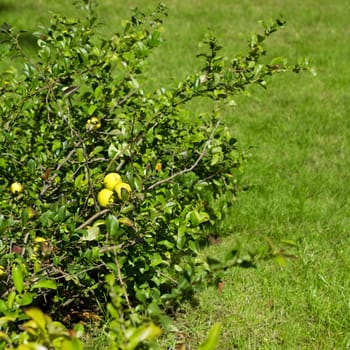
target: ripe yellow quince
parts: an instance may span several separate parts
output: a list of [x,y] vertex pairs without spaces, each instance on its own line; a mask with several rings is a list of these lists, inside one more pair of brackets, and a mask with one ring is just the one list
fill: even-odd
[[91,130],[96,130],[100,128],[101,127],[101,123],[99,119],[97,117],[93,117],[89,119],[88,120],[86,124],[86,129]]
[[155,170],[159,172],[160,171],[162,170],[162,163],[157,163],[155,167]]
[[118,183],[114,188],[115,193],[116,192],[119,199],[122,200],[128,198],[130,193],[132,192],[131,188],[129,184],[124,182],[120,182],[122,183]]
[[3,266],[0,266],[0,277],[7,275],[6,274],[5,270]]
[[98,194],[97,198],[98,202],[101,207],[106,207],[110,204],[114,202],[114,192],[106,188],[103,188]]
[[10,187],[10,191],[14,194],[17,194],[23,192],[23,188],[22,184],[18,182],[13,182],[15,183],[12,183]]
[[117,173],[108,173],[104,178],[104,187],[110,190],[113,190],[117,184],[121,183],[123,182],[121,176]]

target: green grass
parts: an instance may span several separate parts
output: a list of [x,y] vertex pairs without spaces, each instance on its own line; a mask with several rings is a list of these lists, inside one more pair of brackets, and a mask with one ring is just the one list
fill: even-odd
[[[276,79],[267,92],[256,91],[252,98],[241,98],[239,107],[228,117],[242,145],[253,145],[251,162],[247,165],[244,180],[253,187],[240,196],[230,218],[226,223],[233,235],[217,247],[210,248],[208,253],[215,256],[228,249],[238,241],[247,246],[263,244],[263,237],[270,237],[277,242],[282,239],[296,240],[298,246],[295,252],[299,259],[289,261],[284,269],[270,262],[261,263],[255,270],[233,270],[225,277],[223,294],[219,294],[215,288],[204,291],[200,296],[200,308],[184,307],[185,313],[178,316],[178,328],[185,333],[190,343],[197,344],[205,335],[213,322],[222,322],[223,330],[220,349],[344,349],[350,347],[349,316],[350,276],[346,273],[349,262],[349,188],[349,159],[347,155],[350,146],[348,114],[350,109],[346,102],[347,81],[343,78],[350,72],[345,59],[349,50],[345,42],[349,29],[343,10],[346,2],[338,1],[330,6],[323,2],[318,8],[299,2],[289,2],[281,9],[290,24],[282,35],[278,37],[273,50],[277,52],[282,46],[287,56],[306,55],[312,57],[319,74],[316,78],[308,76],[285,76]],[[273,8],[272,1],[264,3],[268,13]],[[302,11],[296,16],[298,6]]]
[[[197,43],[211,27],[224,45],[226,55],[244,50],[246,34],[258,28],[257,21],[261,19],[267,20],[283,14],[287,22],[286,29],[275,36],[270,43],[271,55],[282,54],[293,59],[303,56],[311,57],[318,72],[316,78],[308,74],[277,76],[267,91],[254,90],[250,97],[243,96],[237,99],[238,107],[226,112],[228,122],[236,133],[243,149],[253,145],[251,161],[246,166],[243,181],[251,186],[250,190],[241,194],[230,216],[223,225],[226,237],[219,246],[211,246],[203,253],[218,256],[223,255],[239,241],[246,247],[266,244],[263,237],[269,237],[277,242],[284,239],[294,240],[298,246],[290,251],[299,258],[289,261],[284,269],[271,261],[261,262],[256,269],[231,269],[225,277],[223,293],[212,286],[198,295],[199,306],[184,305],[174,323],[193,350],[204,339],[211,326],[218,321],[222,323],[220,349],[350,349],[350,276],[347,271],[350,261],[350,189],[348,185],[350,181],[350,135],[348,85],[350,48],[348,42],[350,27],[348,20],[349,4],[347,0],[325,1],[286,0],[282,3],[276,0],[256,1],[202,0],[199,7],[196,1],[174,1],[169,3],[169,17],[165,23],[165,44],[150,57],[151,84],[170,85],[173,78],[181,78],[195,66],[195,55],[198,51]],[[16,6],[13,1],[1,1],[2,20],[32,30],[42,20],[46,20],[46,10],[62,8],[72,15],[74,9],[67,0],[54,3],[27,0]],[[146,7],[141,0],[115,2],[101,1],[100,10],[106,23],[116,23],[117,28],[131,6]],[[147,8],[158,2],[148,1]]]

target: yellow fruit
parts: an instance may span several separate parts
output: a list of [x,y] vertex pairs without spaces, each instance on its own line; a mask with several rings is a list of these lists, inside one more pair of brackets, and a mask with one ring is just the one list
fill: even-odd
[[155,170],[159,172],[160,171],[162,170],[162,163],[157,163],[155,167]]
[[101,207],[106,207],[110,204],[114,202],[114,192],[106,188],[103,188],[98,194],[97,198],[98,202]]
[[33,248],[33,250],[32,259],[36,259],[37,256],[36,253],[37,252],[40,250],[38,249],[43,247],[41,246],[46,243],[46,239],[42,237],[36,237],[34,240],[35,244]]
[[31,257],[34,259],[36,258],[36,254],[34,254],[40,250],[44,255],[49,255],[52,251],[47,240],[45,238],[41,237],[36,237],[34,240],[35,243],[33,248],[33,252],[34,256]]
[[89,130],[96,130],[100,128],[101,127],[101,123],[99,119],[97,117],[93,117],[91,118],[87,121],[86,128]]
[[46,239],[42,237],[39,237],[39,236],[35,238],[34,241],[35,242],[37,243],[46,242]]
[[13,194],[17,194],[23,192],[23,188],[22,184],[18,182],[15,182],[11,184],[10,190]]
[[104,179],[104,184],[105,188],[110,189],[108,190],[113,190],[117,184],[122,183],[122,179],[120,175],[116,173],[110,173],[106,175]]
[[0,266],[0,277],[5,276],[3,275],[7,275],[6,274],[5,270],[3,266]]
[[120,182],[122,183],[118,183],[114,188],[114,190],[117,194],[119,199],[122,200],[128,197],[132,190],[131,189],[130,185],[128,183]]

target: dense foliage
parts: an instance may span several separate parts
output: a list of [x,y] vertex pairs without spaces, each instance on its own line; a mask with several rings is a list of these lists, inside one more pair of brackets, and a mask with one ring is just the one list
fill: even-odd
[[[100,36],[94,12],[89,3],[85,20],[54,16],[49,26],[36,33],[38,48],[37,57],[28,57],[19,42],[19,35],[6,23],[1,28],[3,40],[0,53],[2,58],[17,57],[23,64],[19,73],[10,68],[0,76],[0,189],[2,196],[0,203],[0,329],[10,348],[33,337],[50,346],[50,320],[35,305],[69,325],[85,317],[98,318],[101,311],[108,312],[111,318],[110,334],[114,348],[133,349],[140,342],[158,335],[159,329],[153,324],[141,324],[146,317],[158,322],[164,311],[171,312],[184,298],[189,297],[214,274],[209,262],[200,257],[198,248],[216,223],[221,220],[239,190],[237,174],[245,157],[237,147],[237,141],[224,123],[221,112],[223,108],[233,104],[232,98],[253,84],[266,85],[265,77],[280,72],[301,70],[302,65],[288,66],[283,59],[276,59],[267,65],[259,62],[264,54],[263,41],[284,24],[280,21],[265,27],[264,33],[252,36],[247,55],[228,60],[219,55],[220,48],[214,36],[210,35],[205,43],[208,50],[200,55],[204,62],[198,71],[168,90],[147,91],[143,87],[145,62],[151,51],[161,43],[161,26],[166,11],[162,4],[150,16],[136,11],[129,20],[124,22],[124,31],[107,38]],[[108,173],[117,173],[129,187],[121,189],[102,202],[99,194]],[[212,100],[212,111],[193,114],[186,103],[199,98]],[[65,340],[69,335],[63,326],[55,324],[61,330],[55,333],[58,346],[81,346]],[[244,263],[235,252],[230,255],[232,265]],[[24,325],[25,333],[16,337],[18,324],[29,319]],[[22,307],[32,306],[24,312]]]

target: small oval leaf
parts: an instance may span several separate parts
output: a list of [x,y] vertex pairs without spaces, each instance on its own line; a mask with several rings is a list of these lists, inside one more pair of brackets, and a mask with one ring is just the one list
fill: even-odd
[[24,289],[24,280],[23,273],[20,266],[18,265],[13,265],[12,270],[12,277],[14,284],[15,287],[18,293],[22,293]]
[[114,215],[110,214],[106,217],[106,220],[105,220],[108,233],[114,238],[118,237],[119,235],[119,222],[118,220]]
[[39,280],[39,281],[35,283],[31,286],[31,290],[38,289],[51,289],[55,290],[57,289],[57,285],[55,281],[53,280]]
[[203,343],[199,346],[198,350],[215,350],[216,346],[217,346],[220,333],[221,325],[220,323],[216,323],[211,329],[209,332],[208,338],[206,339],[204,343]]

